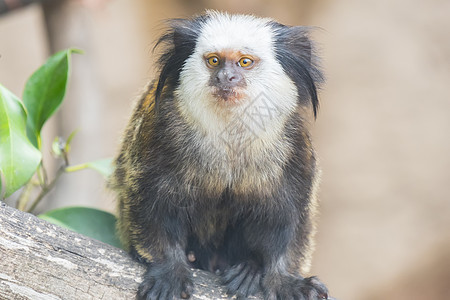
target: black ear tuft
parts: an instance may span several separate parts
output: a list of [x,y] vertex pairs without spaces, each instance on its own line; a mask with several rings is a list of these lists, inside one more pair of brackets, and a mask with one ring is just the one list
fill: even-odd
[[319,104],[317,91],[324,79],[318,65],[318,59],[314,52],[314,47],[309,37],[309,28],[301,26],[291,27],[274,22],[270,25],[274,28],[275,39],[274,44],[276,57],[284,70],[297,86],[300,101],[310,100],[313,108],[314,116],[316,118]]
[[209,16],[202,15],[192,19],[172,19],[168,21],[169,25],[169,29],[167,31],[157,42],[154,49],[161,47],[163,47],[159,61],[160,73],[155,93],[155,103],[157,107],[165,86],[169,87],[172,91],[178,83],[180,71],[183,67],[184,63],[193,52],[202,27]]

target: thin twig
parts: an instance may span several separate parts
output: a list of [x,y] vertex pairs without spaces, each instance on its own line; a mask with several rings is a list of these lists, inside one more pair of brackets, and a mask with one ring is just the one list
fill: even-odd
[[61,166],[56,173],[54,178],[49,184],[44,186],[41,191],[37,198],[34,201],[31,206],[27,211],[28,212],[32,212],[44,197],[52,190],[55,185],[57,181],[60,177],[65,171],[65,166]]
[[39,186],[39,183],[35,184],[37,183],[32,179],[29,180],[29,181],[24,187],[21,193],[17,202],[16,208],[22,211],[25,211],[26,209],[27,203],[29,202],[30,196],[31,193],[34,187]]
[[88,169],[88,163],[83,163],[81,164],[80,164],[72,166],[67,166],[65,169],[66,172],[71,173],[69,172],[74,172],[86,169],[87,167]]

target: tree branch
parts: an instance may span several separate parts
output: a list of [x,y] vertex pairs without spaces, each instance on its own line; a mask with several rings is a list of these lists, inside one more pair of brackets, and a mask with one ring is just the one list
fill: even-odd
[[[143,266],[131,259],[127,253],[122,250],[49,223],[34,216],[7,206],[0,201],[0,299],[134,299],[141,277],[145,270]],[[224,289],[219,283],[219,279],[213,274],[198,270],[192,270],[195,289],[191,299],[228,299]]]

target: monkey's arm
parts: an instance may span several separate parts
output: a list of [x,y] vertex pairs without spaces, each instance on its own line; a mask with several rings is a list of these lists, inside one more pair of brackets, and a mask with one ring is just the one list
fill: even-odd
[[[235,251],[237,257],[243,253],[248,253],[248,257],[239,257],[236,264],[226,271],[224,277],[230,292],[245,296],[254,293],[259,287],[260,282],[266,299],[318,299],[327,299],[327,289],[320,281],[313,277],[304,279],[300,273],[303,264],[308,264],[308,253],[311,246],[309,243],[312,227],[308,208],[302,206],[308,204],[309,198],[296,199],[299,191],[286,185],[276,198],[260,200],[260,204],[254,204],[237,224],[235,231],[241,235],[235,242],[230,244],[230,251]],[[291,206],[295,200],[300,207]],[[272,205],[268,205],[268,201],[273,201]]]
[[116,161],[116,170],[111,181],[113,187],[118,193],[119,216],[118,229],[124,244],[128,246],[130,252],[140,261],[147,264],[147,272],[142,283],[139,288],[138,296],[143,299],[165,299],[174,295],[177,297],[190,295],[192,288],[189,269],[185,254],[187,235],[186,215],[177,207],[184,201],[181,191],[177,190],[178,186],[174,166],[177,162],[167,156],[167,150],[157,134],[163,134],[162,125],[158,123],[154,108],[154,90],[151,86],[137,105],[125,135],[121,152]]
[[120,229],[127,234],[130,251],[136,258],[147,265],[147,271],[138,293],[142,299],[165,299],[174,295],[178,297],[186,297],[191,294],[192,288],[189,268],[186,258],[185,252],[187,237],[187,220],[182,208],[177,208],[177,203],[180,203],[180,193],[169,188],[163,191],[166,185],[176,187],[169,175],[159,176],[153,173],[154,168],[150,165],[147,172],[133,172],[127,175],[129,183],[124,189],[120,196],[121,214]]

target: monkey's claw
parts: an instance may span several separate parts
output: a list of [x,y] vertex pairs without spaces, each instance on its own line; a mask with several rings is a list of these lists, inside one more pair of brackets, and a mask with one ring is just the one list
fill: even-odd
[[265,278],[263,290],[264,289],[265,300],[319,300],[328,299],[328,291],[324,284],[322,283],[315,277],[304,278],[291,276],[281,276],[268,280]]
[[180,267],[180,269],[176,271],[168,271],[164,265],[151,265],[147,271],[142,282],[139,287],[136,299],[139,300],[161,300],[184,299],[190,298],[193,290],[193,285],[191,280],[189,277],[189,272]]
[[257,293],[260,289],[260,285],[261,273],[258,267],[254,263],[250,262],[246,262],[232,267],[225,271],[223,275],[223,282],[226,284],[228,293],[233,295],[234,293],[239,299],[244,298]]
[[[316,278],[315,276],[304,279],[305,283],[310,287],[310,295],[313,297],[317,297],[318,300],[319,299],[330,299],[328,296],[328,291],[326,287],[317,277]],[[317,298],[311,298],[311,299],[315,299]],[[310,299],[310,298],[306,298],[306,299]]]

